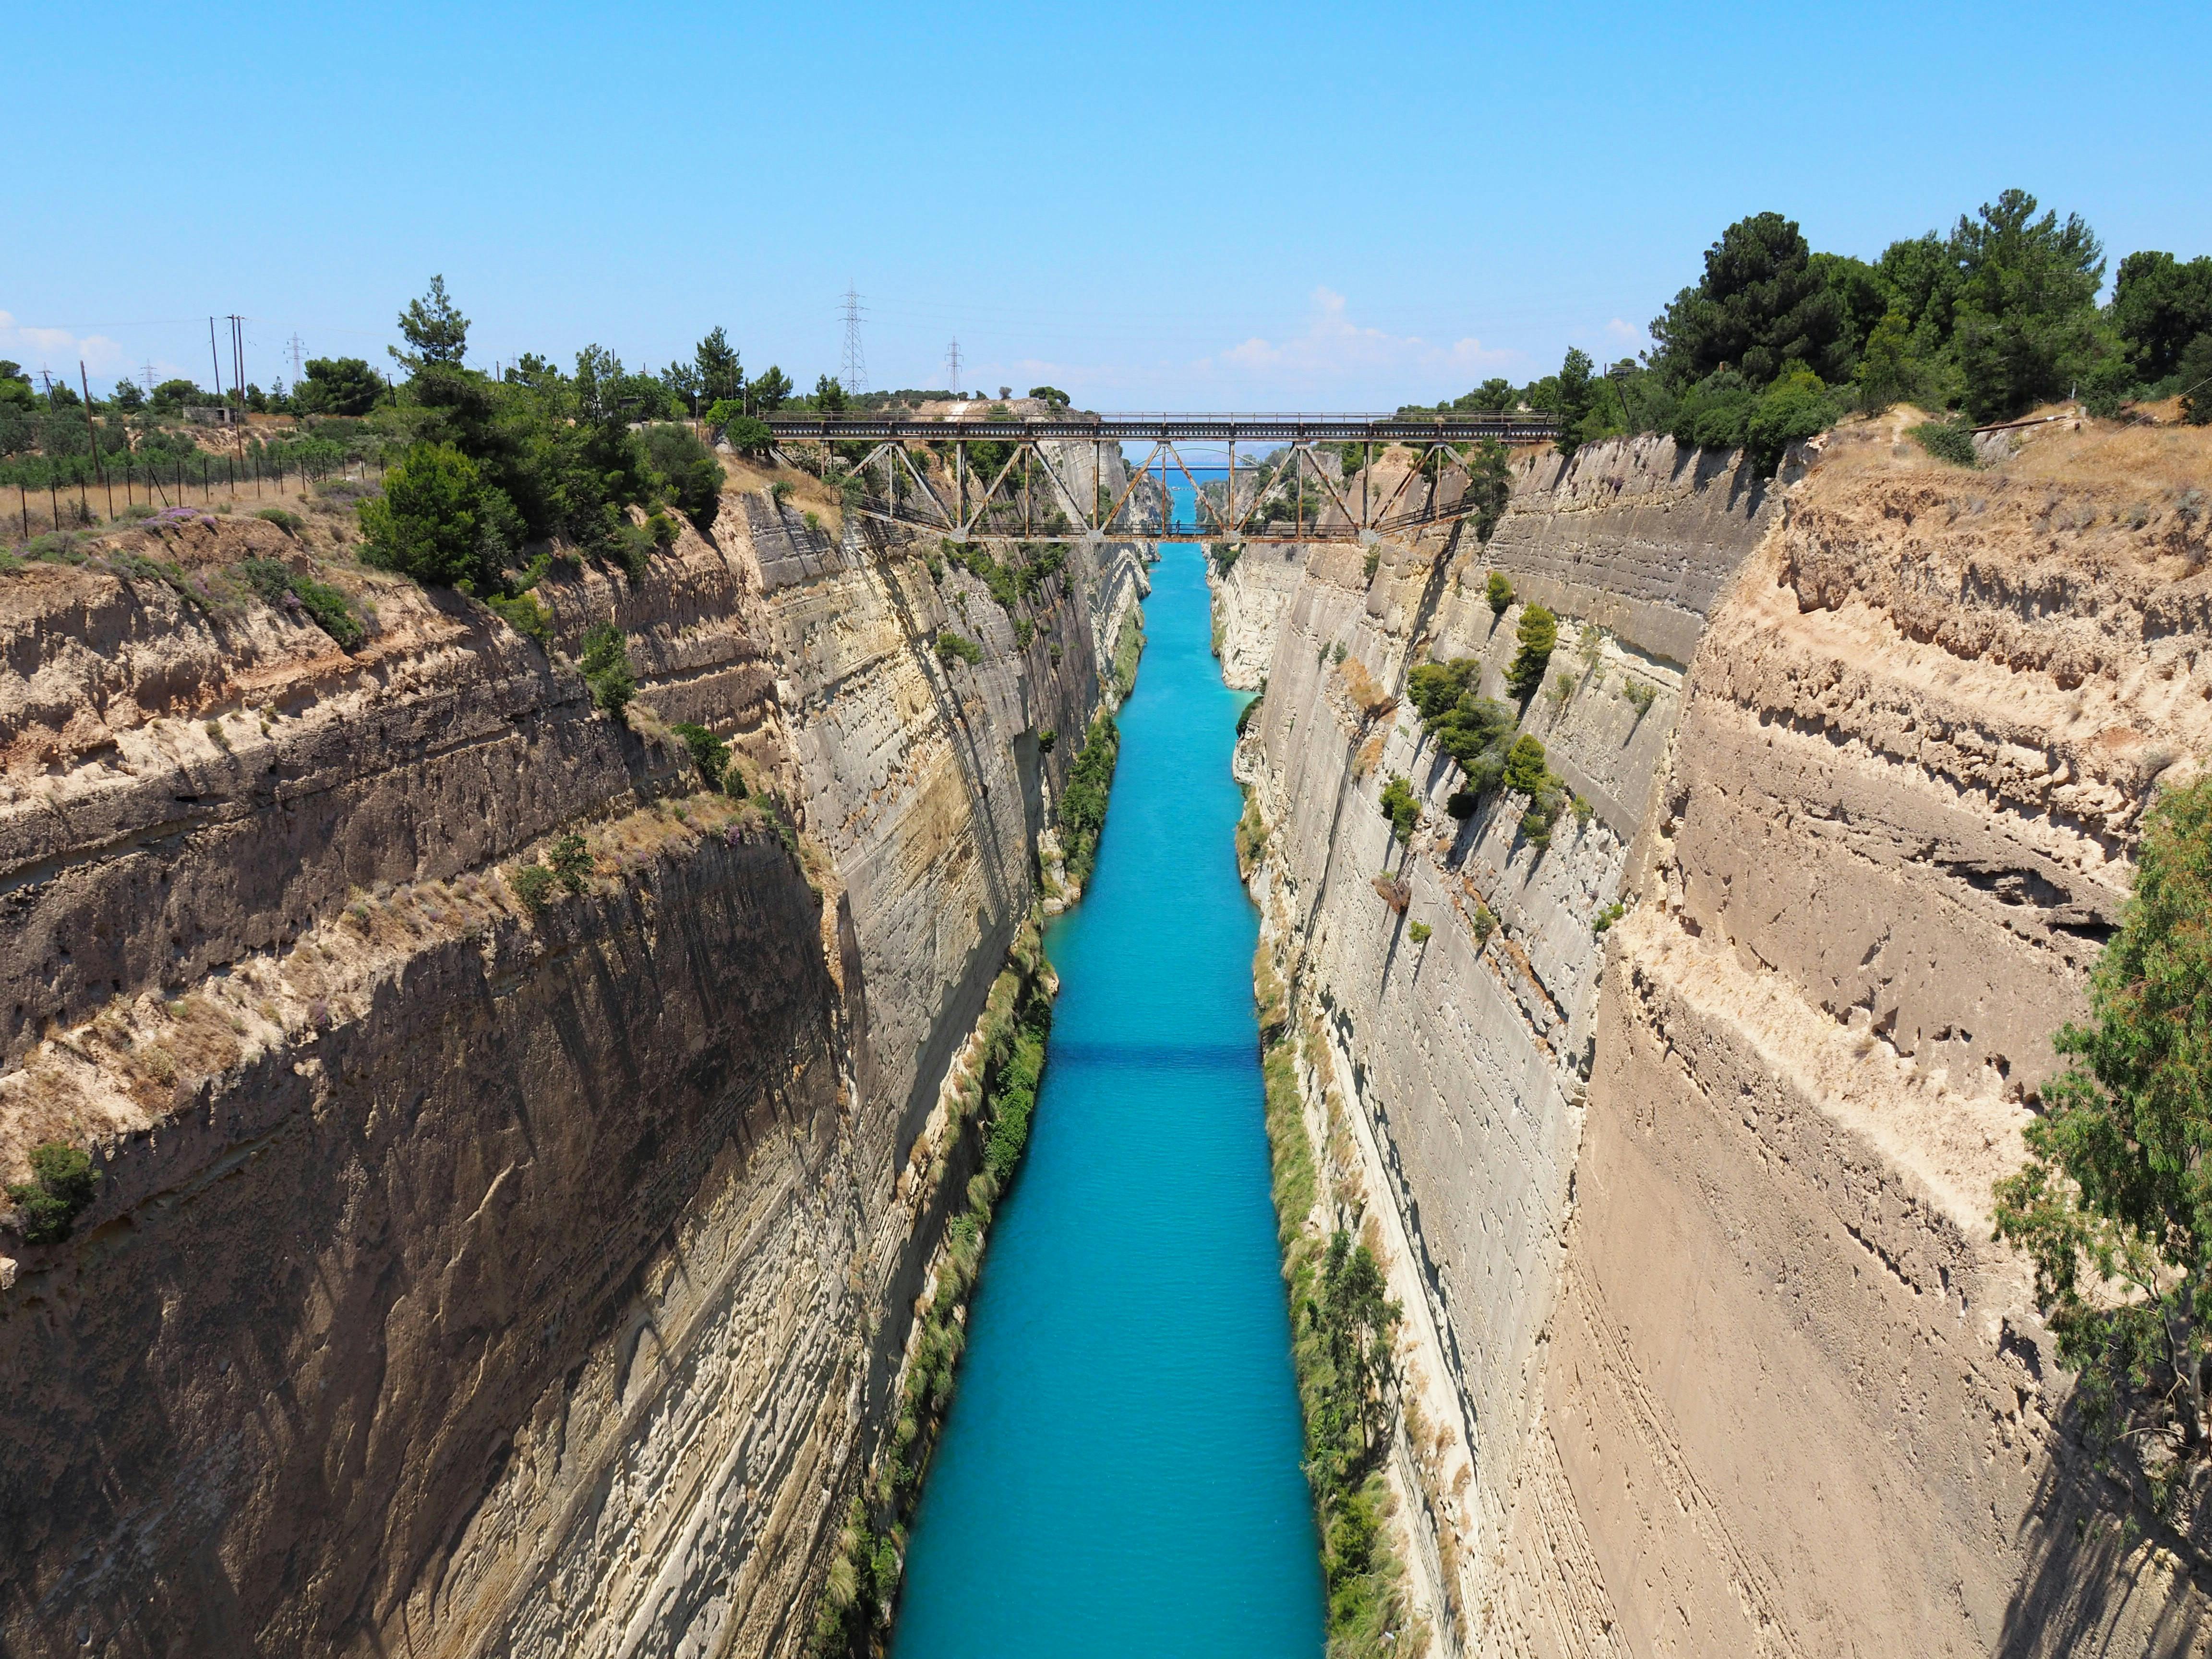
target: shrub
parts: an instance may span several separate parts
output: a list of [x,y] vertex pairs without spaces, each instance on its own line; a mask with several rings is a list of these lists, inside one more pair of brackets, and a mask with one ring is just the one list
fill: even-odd
[[541,914],[550,901],[556,880],[554,872],[540,863],[534,860],[511,867],[508,875],[508,885],[533,915]]
[[1412,942],[1417,945],[1425,944],[1432,935],[1433,929],[1427,924],[1417,921],[1410,924],[1407,931]]
[[936,636],[933,648],[939,659],[948,665],[957,662],[962,662],[973,665],[980,663],[983,653],[979,645],[953,630],[942,629]]
[[618,626],[611,620],[588,630],[582,640],[583,653],[579,665],[596,706],[619,718],[635,692],[636,684],[624,636]]
[[[1487,544],[1510,502],[1511,480],[1508,458],[1503,443],[1487,439],[1478,445],[1469,465],[1469,479],[1465,501],[1472,503],[1473,523],[1479,543]],[[1503,576],[1493,572],[1492,581],[1505,585],[1505,600],[1492,599],[1493,610],[1501,613],[1510,602],[1510,587]]]
[[1420,803],[1404,775],[1392,774],[1380,795],[1379,810],[1391,823],[1394,839],[1401,842],[1408,842],[1419,818]]
[[1762,394],[1747,418],[1745,447],[1763,476],[1772,476],[1789,445],[1819,434],[1835,422],[1838,411],[1820,378],[1802,368],[1784,374]]
[[1105,821],[1112,778],[1118,759],[1119,730],[1109,716],[1100,714],[1093,721],[1060,795],[1060,815],[1066,867],[1077,884],[1086,882],[1095,860],[1097,841]]
[[1548,610],[1539,605],[1526,605],[1516,628],[1517,649],[1506,674],[1508,687],[1517,696],[1526,696],[1541,687],[1549,659],[1558,641],[1557,617]]
[[100,1172],[94,1169],[88,1154],[80,1148],[58,1143],[46,1143],[35,1147],[30,1155],[33,1180],[8,1186],[7,1194],[21,1212],[22,1236],[30,1243],[57,1243],[69,1237],[75,1218],[91,1203]]
[[1593,925],[1595,934],[1602,935],[1626,914],[1626,903],[1617,901],[1602,908],[1595,918]]
[[275,609],[303,613],[348,653],[357,650],[365,641],[368,633],[343,591],[294,571],[282,561],[254,558],[242,561],[238,572],[255,592]]
[[1908,428],[1907,435],[1918,443],[1932,457],[1952,465],[1971,468],[1978,465],[1970,427],[1964,422],[1923,422]]
[[489,608],[520,634],[538,645],[540,648],[550,651],[552,635],[552,617],[532,594],[526,592],[509,597],[494,594],[484,600]]
[[255,511],[252,516],[276,526],[289,535],[296,536],[304,526],[304,521],[299,515],[281,507],[265,507]]
[[2076,1394],[2094,1439],[2104,1449],[2130,1449],[2164,1512],[2212,1456],[2206,1389],[2212,1374],[2212,777],[2161,798],[2146,816],[2134,887],[2118,931],[2090,973],[2090,1024],[2063,1025],[2052,1046],[2071,1063],[2044,1092],[2045,1114],[2026,1125],[2027,1164],[1996,1187],[1997,1236],[2022,1248],[2034,1264],[2037,1302],[2057,1338],[2059,1361],[2079,1376]]
[[552,878],[571,895],[580,895],[585,891],[592,869],[592,860],[580,833],[569,831],[556,838],[549,852],[547,866]]
[[684,744],[706,782],[711,787],[719,786],[726,769],[729,746],[727,741],[714,733],[702,725],[683,721],[672,726],[674,732]]
[[410,577],[425,586],[453,586],[466,582],[481,590],[494,586],[520,532],[520,519],[502,492],[486,483],[475,462],[450,443],[417,443],[386,474],[383,495],[362,501],[356,508],[364,540],[362,556],[367,562]]
[[1514,598],[1514,590],[1509,579],[1502,572],[1493,571],[1489,574],[1485,585],[1485,597],[1494,616],[1500,617],[1510,607]]
[[1048,727],[1041,731],[1038,735],[1038,746],[1041,754],[1049,755],[1056,745],[1057,732]]
[[1547,752],[1542,743],[1533,736],[1525,734],[1516,739],[1508,755],[1502,781],[1507,788],[1534,796],[1543,789],[1549,776]]

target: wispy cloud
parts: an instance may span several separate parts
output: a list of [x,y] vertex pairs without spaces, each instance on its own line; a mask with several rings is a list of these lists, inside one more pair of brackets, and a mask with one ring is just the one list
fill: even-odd
[[18,360],[30,371],[49,368],[57,379],[76,380],[77,363],[82,361],[88,373],[96,378],[110,378],[130,368],[125,348],[117,341],[99,333],[79,335],[67,329],[19,325],[11,313],[0,309],[0,356]]
[[1323,286],[1315,289],[1304,325],[1298,332],[1277,339],[1255,336],[1200,360],[1192,368],[1203,379],[1282,393],[1362,392],[1366,398],[1396,404],[1459,391],[1494,373],[1524,367],[1521,352],[1486,347],[1474,336],[1446,342],[1395,333],[1354,319],[1345,295]]

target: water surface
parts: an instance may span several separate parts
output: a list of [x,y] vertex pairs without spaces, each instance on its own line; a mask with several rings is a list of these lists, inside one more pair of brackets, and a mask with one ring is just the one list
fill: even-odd
[[1250,973],[1257,919],[1237,878],[1232,837],[1242,802],[1229,767],[1240,696],[1224,689],[1209,648],[1209,614],[1200,549],[1170,544],[1155,571],[1139,684],[1119,718],[1123,742],[1094,880],[1079,907],[1047,930],[1046,947],[1062,980],[1032,1144],[991,1236],[957,1393],[914,1526],[895,1659],[1037,1659],[1037,1656],[1210,1656],[1212,1659],[1309,1659],[1322,1651],[1322,1598],[1272,1209]]

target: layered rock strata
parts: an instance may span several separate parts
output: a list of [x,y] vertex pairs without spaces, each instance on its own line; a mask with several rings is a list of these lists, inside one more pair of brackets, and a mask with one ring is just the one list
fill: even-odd
[[[98,1197],[64,1243],[10,1246],[0,1293],[1,1645],[21,1653],[790,1653],[849,1498],[877,1442],[944,1200],[901,1174],[1033,894],[1036,843],[1073,744],[1042,752],[1041,730],[1080,731],[1101,700],[1097,642],[1143,586],[1136,550],[1078,544],[1015,628],[981,582],[804,504],[733,487],[710,534],[689,532],[635,584],[590,568],[541,585],[554,624],[550,654],[470,602],[361,570],[321,520],[298,542],[271,524],[214,519],[131,538],[79,568],[32,566],[1,592],[0,836],[9,873],[0,1158],[19,1179],[29,1146],[56,1138],[96,1148]],[[247,555],[307,564],[309,541],[374,622],[357,657],[234,580]],[[568,659],[588,625],[611,617],[629,636],[641,691],[627,723],[599,711]],[[568,832],[584,836],[589,873],[536,913],[517,900],[513,872]],[[691,720],[732,739],[753,800],[708,792],[668,725]],[[946,665],[929,647],[945,626],[981,644],[981,662]]]
[[[2202,1651],[2207,1635],[2205,1540],[2124,1528],[2125,1501],[2092,1486],[2021,1262],[1990,1243],[1990,1182],[2014,1165],[2056,1024],[2082,1007],[2085,973],[2125,893],[2129,838],[2154,784],[2212,750],[2203,520],[2186,490],[2206,459],[2172,434],[2153,453],[2091,451],[2092,435],[2057,434],[1985,475],[1942,469],[1868,423],[1763,486],[1744,467],[1649,440],[1518,461],[1514,507],[1486,550],[1440,538],[1382,548],[1371,582],[1358,549],[1313,549],[1280,603],[1263,707],[1238,758],[1270,833],[1256,882],[1318,1128],[1339,1113],[1337,1217],[1371,1229],[1409,1305],[1408,1391],[1423,1434],[1395,1460],[1415,1588],[1449,1650],[1516,1654]],[[1457,776],[1396,696],[1415,660],[1474,655],[1494,696],[1526,600],[1563,616],[1551,682],[1522,714],[1581,803],[1534,847],[1510,792],[1461,824],[1441,809]],[[1376,802],[1391,774],[1407,775],[1425,805],[1409,847],[1396,847]],[[1514,583],[1517,604],[1493,619],[1479,591],[1492,568]]]

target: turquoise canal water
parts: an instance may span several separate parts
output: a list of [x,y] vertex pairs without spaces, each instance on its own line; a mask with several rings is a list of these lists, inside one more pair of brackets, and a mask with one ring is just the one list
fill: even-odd
[[1307,1659],[1322,1651],[1323,1604],[1271,1198],[1250,972],[1257,919],[1237,876],[1232,834],[1243,805],[1229,767],[1241,696],[1224,689],[1209,648],[1209,613],[1200,549],[1170,544],[1156,568],[1139,684],[1119,719],[1124,738],[1094,879],[1079,906],[1045,933],[1061,983],[1029,1154],[992,1230],[956,1394],[915,1522],[893,1652],[897,1659],[1018,1659],[1092,1655]]

